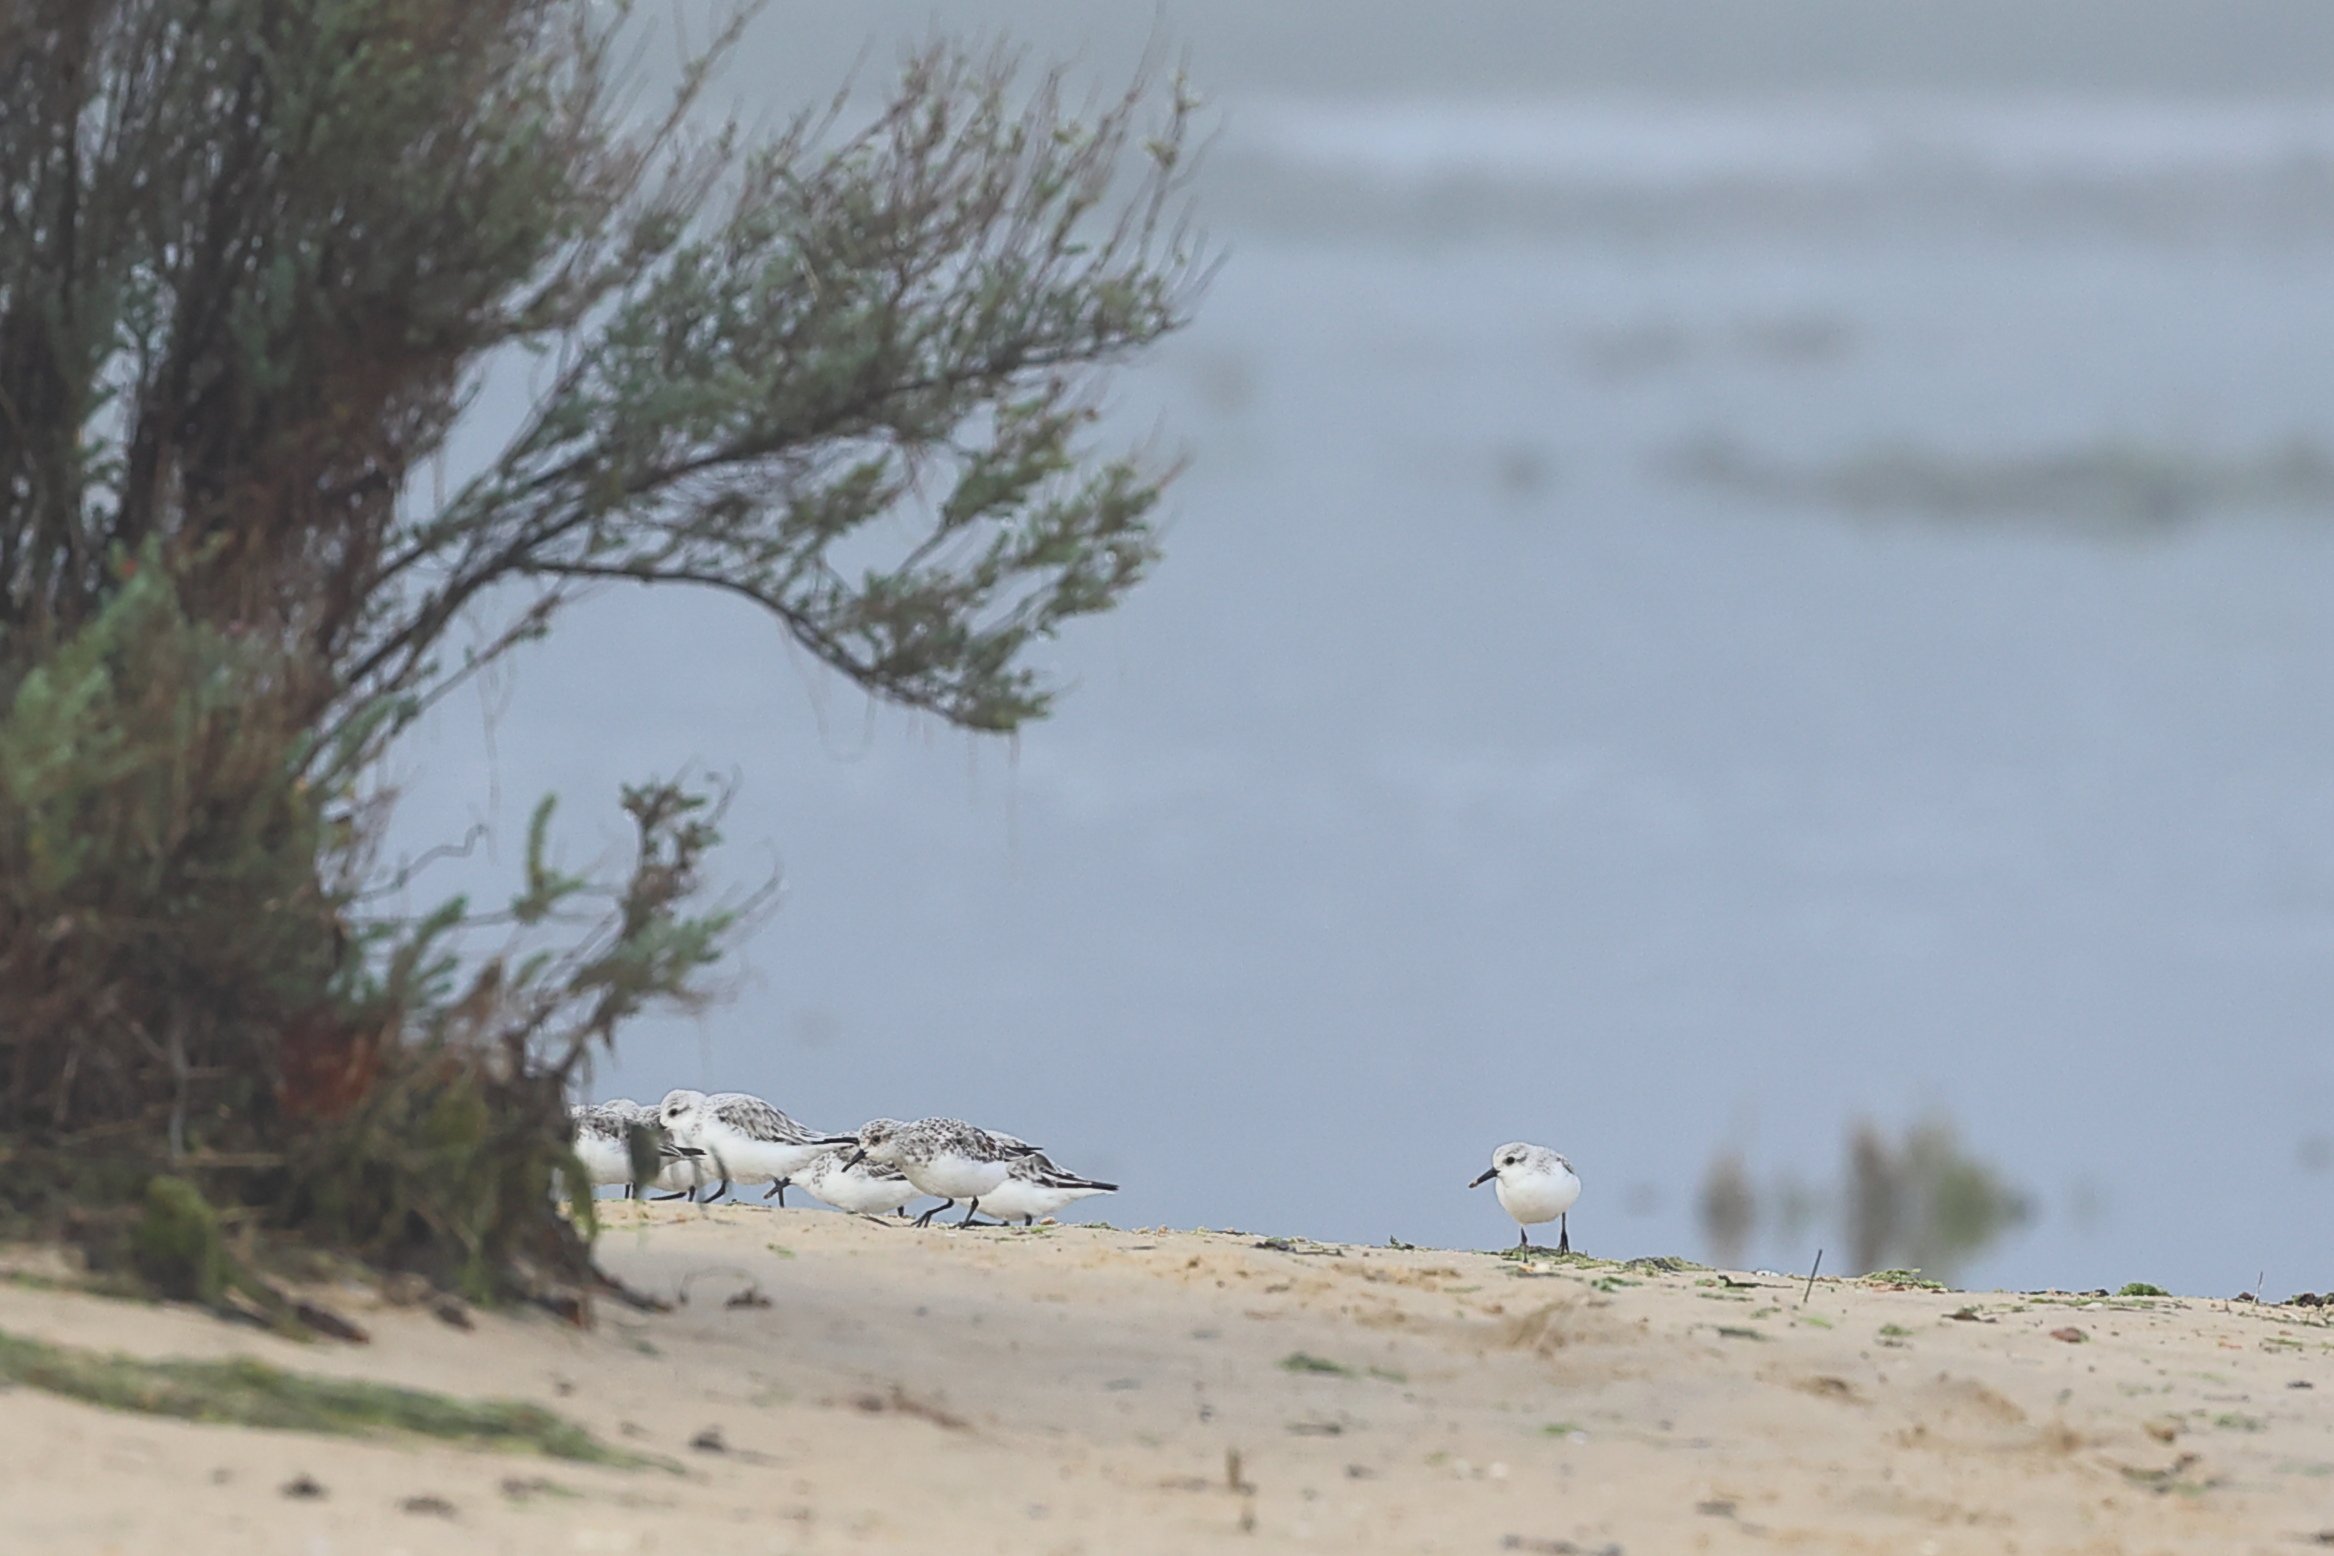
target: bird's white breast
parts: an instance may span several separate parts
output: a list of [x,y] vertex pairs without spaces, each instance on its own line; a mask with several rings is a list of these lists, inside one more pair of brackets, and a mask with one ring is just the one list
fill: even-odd
[[919,1189],[944,1197],[969,1200],[983,1196],[1006,1180],[1009,1170],[1008,1162],[981,1160],[953,1150],[941,1149],[922,1162],[904,1158],[899,1167]]
[[1504,1173],[1496,1180],[1496,1191],[1503,1208],[1519,1223],[1529,1225],[1555,1220],[1569,1210],[1579,1197],[1582,1184],[1576,1175],[1560,1168],[1553,1171],[1524,1174],[1512,1172]]
[[622,1184],[631,1181],[631,1167],[628,1148],[623,1141],[583,1133],[576,1140],[574,1150],[590,1182],[596,1185]]
[[896,1209],[917,1195],[914,1185],[896,1178],[880,1177],[855,1169],[846,1169],[830,1156],[797,1181],[798,1185],[817,1198],[841,1210],[865,1214]]
[[829,1149],[818,1145],[759,1140],[716,1120],[686,1143],[697,1145],[717,1160],[717,1172],[738,1182],[761,1182],[792,1176]]

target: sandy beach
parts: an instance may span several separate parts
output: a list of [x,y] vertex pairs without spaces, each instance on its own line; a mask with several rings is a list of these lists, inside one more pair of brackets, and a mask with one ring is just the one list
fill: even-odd
[[1059,1227],[923,1231],[820,1212],[609,1204],[602,1259],[624,1281],[677,1304],[661,1315],[603,1304],[590,1331],[534,1315],[475,1314],[471,1328],[351,1290],[320,1294],[371,1332],[370,1344],[297,1344],[184,1310],[0,1281],[0,1333],[145,1357],[256,1356],[291,1370],[542,1404],[657,1465],[619,1469],[514,1453],[193,1424],[95,1408],[23,1386],[0,1395],[0,1494],[9,1551],[250,1556],[254,1553],[782,1552],[1179,1553],[1199,1550],[1592,1553],[1776,1550],[1897,1553],[2279,1552],[2334,1542],[2334,1330],[2319,1311],[2218,1301],[1930,1291],[1783,1277],[1425,1249],[1322,1245],[1252,1233]]

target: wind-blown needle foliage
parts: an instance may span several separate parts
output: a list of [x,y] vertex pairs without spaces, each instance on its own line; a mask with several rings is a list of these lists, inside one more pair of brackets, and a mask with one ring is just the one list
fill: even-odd
[[[767,613],[794,642],[868,693],[977,731],[1012,731],[1051,705],[1033,650],[1075,617],[1110,608],[1152,565],[1163,471],[1089,447],[1099,371],[1180,324],[1205,274],[1179,223],[1192,104],[1178,85],[1072,108],[1059,79],[941,44],[913,54],[872,122],[851,129],[830,109],[759,138],[702,111],[707,84],[745,25],[741,13],[646,119],[621,69],[635,23],[587,0],[33,0],[0,16],[0,1155],[14,1161],[0,1203],[53,1222],[69,1197],[95,1248],[133,1221],[157,1172],[193,1182],[235,1224],[350,1246],[491,1292],[580,1274],[581,1248],[546,1208],[565,1150],[563,1085],[640,1010],[705,998],[707,976],[762,898],[702,899],[722,796],[672,781],[627,790],[633,856],[581,874],[557,869],[546,802],[508,907],[383,914],[415,874],[380,867],[381,757],[432,703],[610,586],[692,585]],[[508,442],[438,497],[448,439],[488,376],[533,357],[538,391]]]

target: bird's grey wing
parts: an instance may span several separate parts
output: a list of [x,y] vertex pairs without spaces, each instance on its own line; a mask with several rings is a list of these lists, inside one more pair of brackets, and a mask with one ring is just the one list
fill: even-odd
[[819,1138],[780,1109],[761,1099],[743,1095],[734,1095],[716,1100],[712,1108],[713,1117],[754,1139],[789,1144],[801,1144]]
[[1062,1189],[1090,1188],[1115,1192],[1117,1185],[1083,1177],[1063,1169],[1043,1153],[1035,1150],[1016,1160],[1011,1170],[1012,1176],[1044,1187]]
[[578,1139],[588,1137],[605,1140],[622,1141],[626,1129],[622,1123],[596,1108],[580,1107],[572,1111],[571,1116]]

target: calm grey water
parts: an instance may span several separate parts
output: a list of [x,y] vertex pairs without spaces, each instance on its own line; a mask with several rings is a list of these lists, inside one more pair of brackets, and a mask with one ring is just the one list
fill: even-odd
[[[1061,645],[1076,694],[1015,753],[880,711],[808,667],[746,608],[683,596],[601,598],[484,703],[457,703],[404,753],[406,847],[492,821],[506,870],[534,796],[558,791],[573,863],[618,844],[617,784],[691,760],[743,774],[728,868],[741,883],[781,863],[788,893],[725,1008],[640,1031],[594,1089],[652,1098],[676,1084],[757,1090],[822,1126],[940,1111],[998,1124],[1128,1187],[1111,1219],[1489,1246],[1513,1232],[1467,1180],[1512,1136],[1568,1150],[1588,1182],[1574,1238],[1597,1253],[1698,1251],[1692,1191],[1715,1150],[1742,1148],[1759,1174],[1831,1175],[1850,1119],[1950,1114],[1971,1144],[2035,1193],[2039,1219],[1964,1273],[1984,1283],[2294,1289],[2334,1284],[2334,1044],[2334,524],[2319,450],[2334,447],[2334,107],[2296,61],[2334,41],[2320,6],[2131,6],[1941,11],[1811,4],[1768,7],[1512,8],[1167,8],[1225,120],[1201,212],[1231,256],[1194,329],[1119,382],[1117,431],[1189,450],[1164,569],[1124,610]],[[772,112],[830,84],[872,33],[879,64],[917,8],[771,14],[735,90]],[[948,11],[1119,70],[1150,22],[1051,6]],[[1824,1231],[1757,1239],[1755,1259],[1802,1267]],[[433,877],[445,889],[494,874],[483,860]]]

